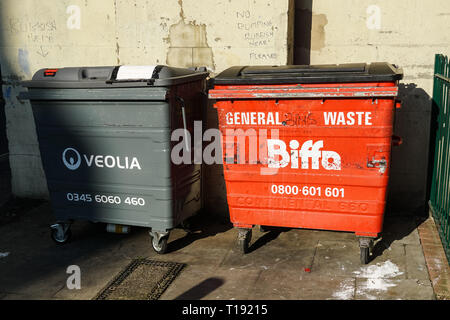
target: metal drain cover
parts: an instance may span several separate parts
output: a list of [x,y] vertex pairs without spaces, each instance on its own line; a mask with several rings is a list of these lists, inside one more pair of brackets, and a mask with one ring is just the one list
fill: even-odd
[[160,297],[170,284],[174,280],[185,265],[186,264],[171,262],[165,262],[143,259],[135,259],[110,282],[93,300],[156,300]]

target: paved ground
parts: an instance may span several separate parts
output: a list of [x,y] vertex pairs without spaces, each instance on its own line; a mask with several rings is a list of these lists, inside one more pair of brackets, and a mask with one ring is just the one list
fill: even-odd
[[[0,299],[91,299],[123,268],[134,258],[150,257],[154,259],[186,263],[186,266],[160,299],[434,299],[435,295],[429,277],[417,229],[419,224],[406,217],[385,217],[384,238],[375,244],[373,260],[366,266],[360,265],[358,244],[354,235],[349,233],[307,230],[275,230],[262,234],[254,227],[251,251],[248,255],[241,255],[234,246],[237,232],[229,225],[211,221],[204,217],[193,221],[193,233],[187,234],[184,230],[176,229],[172,232],[169,241],[169,253],[160,256],[153,252],[146,229],[136,228],[128,235],[106,234],[103,225],[80,222],[73,224],[73,241],[63,246],[57,246],[50,239],[48,225],[53,222],[50,205],[46,203],[15,220],[0,226]],[[69,265],[78,265],[81,269],[81,290],[69,290],[66,286],[67,277],[66,270]]]
[[10,170],[9,163],[7,160],[3,160],[0,156],[0,207],[5,203],[7,202],[11,195],[11,174]]
[[435,221],[433,219],[430,211],[430,218],[423,222],[418,228],[418,230],[428,270],[435,294],[437,299],[442,300],[450,300],[450,266],[447,259]]

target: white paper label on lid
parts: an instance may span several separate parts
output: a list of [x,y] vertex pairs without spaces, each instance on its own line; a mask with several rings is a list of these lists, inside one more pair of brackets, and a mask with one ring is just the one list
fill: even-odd
[[128,65],[126,66],[120,66],[117,73],[116,80],[132,80],[147,79],[151,79],[152,77],[153,72],[156,66],[134,66]]

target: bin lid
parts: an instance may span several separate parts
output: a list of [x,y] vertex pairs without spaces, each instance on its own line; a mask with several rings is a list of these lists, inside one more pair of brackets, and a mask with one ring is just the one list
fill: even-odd
[[311,65],[262,66],[236,66],[226,69],[214,78],[214,84],[222,85],[229,84],[274,84],[297,83],[333,83],[356,82],[373,82],[394,81],[402,79],[403,75],[402,69],[392,64],[384,62],[377,62],[368,64],[364,63]]
[[179,68],[162,65],[148,66],[128,66],[78,67],[52,68],[46,68],[38,70],[29,81],[23,81],[23,86],[33,88],[94,88],[141,87],[156,86],[154,87],[169,86],[194,81],[206,78],[209,74],[205,67],[185,68]]

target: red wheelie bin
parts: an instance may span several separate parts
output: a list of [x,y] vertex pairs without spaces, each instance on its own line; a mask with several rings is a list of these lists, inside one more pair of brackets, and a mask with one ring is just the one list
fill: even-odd
[[404,76],[401,69],[389,63],[333,65],[249,66],[231,67],[215,77],[209,98],[215,100],[214,106],[217,110],[222,138],[223,163],[230,217],[234,227],[239,228],[238,243],[244,253],[248,251],[252,227],[256,225],[354,232],[359,239],[361,263],[368,263],[373,241],[382,231],[392,145],[401,141],[393,136],[393,126],[395,111],[401,105],[396,99],[398,92],[398,81]]

